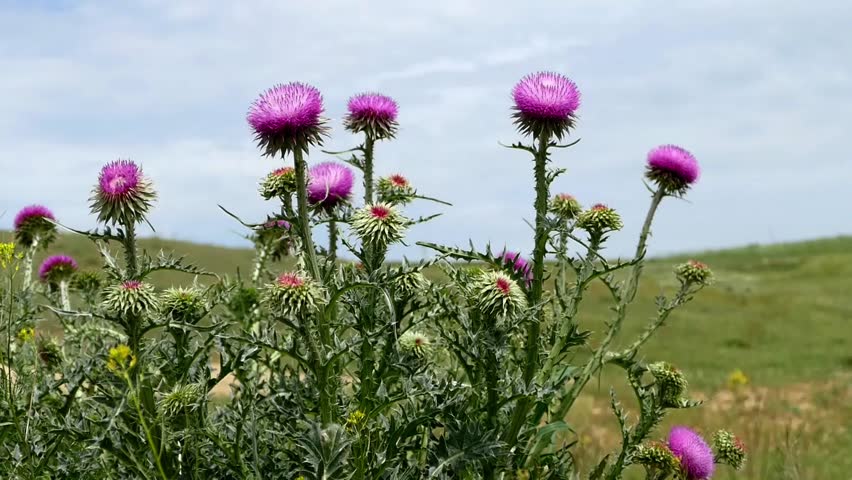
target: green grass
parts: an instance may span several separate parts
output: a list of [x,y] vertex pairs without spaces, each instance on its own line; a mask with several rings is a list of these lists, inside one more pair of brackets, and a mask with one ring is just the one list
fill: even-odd
[[[701,409],[673,414],[672,421],[697,425],[707,431],[723,426],[743,432],[746,442],[754,446],[748,470],[738,478],[820,479],[851,478],[852,458],[839,452],[852,452],[852,383],[852,236],[795,243],[750,247],[649,260],[636,304],[632,305],[619,342],[627,345],[654,314],[654,296],[673,293],[677,286],[671,266],[690,257],[702,260],[713,268],[717,282],[699,294],[694,302],[675,312],[667,324],[642,352],[648,360],[668,360],[684,370],[696,395],[711,400]],[[616,372],[606,371],[598,385],[590,385],[591,392],[570,418],[585,433],[581,436],[580,459],[613,446],[613,420],[607,409],[608,385],[615,384],[629,408],[629,397]],[[139,245],[153,254],[161,249],[185,256],[187,261],[219,274],[250,273],[253,251],[147,238]],[[608,294],[602,285],[593,285],[581,306],[578,320],[584,328],[594,331],[593,344],[610,316]],[[73,255],[84,269],[97,268],[102,264],[90,241],[78,236],[62,235],[49,252]],[[178,273],[161,273],[153,281],[161,287],[193,281],[190,276]],[[750,378],[748,387],[728,388],[728,378],[733,369],[740,369]],[[732,478],[724,470],[715,478]],[[0,232],[0,241],[10,236]]]

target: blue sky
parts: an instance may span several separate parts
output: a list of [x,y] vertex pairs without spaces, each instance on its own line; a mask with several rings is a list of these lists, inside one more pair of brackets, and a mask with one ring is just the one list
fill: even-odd
[[[378,174],[403,172],[421,192],[453,202],[452,209],[426,203],[409,208],[409,216],[444,211],[444,217],[413,229],[409,239],[466,245],[468,238],[530,252],[533,240],[523,218],[532,218],[532,164],[524,154],[497,145],[519,140],[510,120],[510,89],[525,73],[545,69],[573,77],[583,93],[576,147],[554,155],[555,164],[569,169],[554,189],[574,194],[584,205],[605,202],[623,213],[625,230],[611,239],[610,254],[630,253],[649,199],[641,180],[645,152],[659,143],[676,143],[692,150],[703,166],[703,177],[685,201],[667,201],[659,212],[650,253],[659,254],[852,233],[852,162],[847,148],[852,113],[852,3],[844,0],[589,1],[512,2],[501,0],[435,0],[424,2],[332,0],[314,1],[71,1],[0,2],[0,214],[0,227],[8,228],[18,207],[35,202],[50,206],[64,223],[85,228],[95,225],[86,203],[100,165],[118,157],[136,159],[155,182],[161,197],[151,220],[161,236],[228,245],[243,245],[240,228],[216,207],[217,202],[248,219],[260,219],[275,207],[256,196],[258,179],[279,164],[258,154],[244,117],[248,107],[260,91],[276,83],[300,80],[322,89],[334,131],[328,149],[348,149],[358,141],[340,128],[346,100],[352,93],[376,89],[399,100],[401,131],[396,141],[378,146]],[[414,256],[423,253],[415,246],[394,252]],[[310,162],[330,159],[317,151]]]

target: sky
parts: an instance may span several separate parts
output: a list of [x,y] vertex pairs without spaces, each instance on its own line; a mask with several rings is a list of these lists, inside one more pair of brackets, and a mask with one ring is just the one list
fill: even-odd
[[[570,192],[584,204],[605,203],[622,213],[626,227],[609,240],[610,255],[631,253],[650,199],[642,180],[645,156],[655,145],[673,143],[693,151],[702,166],[702,177],[684,200],[666,199],[658,213],[649,249],[651,256],[852,233],[852,163],[848,147],[852,109],[852,2],[841,0],[546,1],[466,0],[395,1],[389,0],[243,1],[132,0],[128,1],[0,1],[0,228],[10,228],[16,210],[36,202],[52,208],[61,222],[79,229],[96,226],[87,202],[101,165],[119,157],[139,162],[160,193],[150,220],[158,236],[232,246],[248,245],[244,229],[216,206],[220,204],[248,221],[260,221],[277,207],[257,196],[257,181],[284,161],[260,156],[244,116],[258,93],[275,84],[302,80],[322,90],[333,133],[324,148],[342,151],[360,142],[341,127],[347,98],[356,93],[375,90],[394,97],[401,105],[398,139],[377,145],[376,174],[403,173],[421,193],[451,202],[453,207],[421,202],[406,209],[407,216],[443,213],[437,220],[411,228],[407,245],[394,249],[394,256],[418,257],[427,254],[416,240],[464,246],[470,241],[530,253],[532,245],[533,164],[527,153],[499,146],[522,140],[511,122],[511,87],[527,73],[549,69],[571,77],[583,93],[574,139],[582,139],[577,146],[553,153],[553,165],[568,169],[553,185],[553,193]],[[315,149],[309,163],[334,159]]]

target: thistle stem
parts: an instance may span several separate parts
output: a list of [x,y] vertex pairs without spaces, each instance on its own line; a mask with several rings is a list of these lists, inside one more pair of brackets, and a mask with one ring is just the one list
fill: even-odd
[[364,166],[363,164],[365,195],[364,200],[366,205],[370,205],[373,204],[373,160],[375,139],[369,134],[365,134],[364,153]]
[[23,279],[22,290],[26,292],[29,291],[32,285],[32,275],[34,259],[35,254],[38,248],[40,239],[38,235],[33,237],[33,242],[27,250],[24,260],[24,275]]
[[261,242],[257,249],[257,256],[254,268],[251,279],[253,284],[257,284],[260,278],[261,273],[265,267],[266,261],[269,255],[270,246],[266,242]]
[[297,213],[299,221],[299,228],[302,239],[302,246],[304,253],[306,265],[310,275],[318,282],[322,284],[322,280],[316,258],[315,248],[313,240],[308,210],[307,192],[306,189],[307,181],[306,177],[307,173],[307,166],[303,156],[303,152],[299,149],[293,149],[297,187]]
[[127,280],[135,279],[138,273],[138,264],[136,246],[135,225],[132,220],[124,224],[125,230],[125,235],[123,243],[125,251],[126,273]]
[[62,280],[59,284],[60,297],[62,308],[66,311],[70,311],[71,307],[69,293],[69,286],[67,280]]
[[333,216],[329,222],[328,226],[329,236],[329,242],[328,255],[331,262],[333,265],[336,260],[336,255],[338,239],[338,229],[336,220]]

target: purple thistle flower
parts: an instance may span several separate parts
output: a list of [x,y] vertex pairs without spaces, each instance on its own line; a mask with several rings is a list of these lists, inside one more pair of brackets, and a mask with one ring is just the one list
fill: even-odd
[[144,175],[141,167],[131,160],[125,159],[118,159],[104,165],[99,174],[98,182],[94,189],[91,204],[92,211],[97,213],[99,221],[125,225],[141,222],[151,207],[156,195],[150,182]]
[[689,480],[703,480],[708,479],[713,475],[715,468],[715,460],[712,450],[700,435],[688,428],[683,426],[676,426],[671,429],[668,440],[668,447],[672,452],[680,461],[681,465]]
[[647,177],[662,187],[671,192],[683,193],[689,186],[697,181],[700,173],[700,169],[696,159],[690,152],[678,146],[672,145],[661,145],[651,150],[647,157]]
[[66,279],[78,269],[78,264],[72,257],[65,255],[55,255],[45,259],[41,265],[38,272],[39,278],[43,281],[60,281]]
[[299,82],[275,85],[263,93],[252,104],[247,115],[247,121],[255,132],[257,140],[267,155],[282,154],[298,149],[306,152],[309,145],[320,144],[325,131],[324,120],[321,115],[324,111],[322,94],[315,87]]
[[363,93],[351,97],[348,102],[348,112],[344,120],[345,127],[354,132],[364,132],[375,138],[393,138],[397,128],[398,104],[390,97],[377,93]]
[[580,93],[575,83],[567,77],[557,73],[549,72],[538,72],[524,77],[514,88],[512,92],[514,104],[516,123],[523,134],[533,134],[535,138],[544,135],[560,138],[572,127],[576,112],[580,104]]
[[27,247],[34,245],[38,241],[44,248],[54,239],[56,228],[53,222],[55,218],[52,212],[47,208],[41,205],[30,205],[21,209],[16,215],[13,222],[16,241],[21,245]]
[[504,265],[513,269],[515,273],[522,276],[528,288],[533,280],[532,267],[527,260],[520,256],[520,252],[504,251],[500,258],[503,264]]
[[343,165],[332,162],[323,162],[310,167],[308,174],[307,196],[310,203],[329,210],[349,198],[352,192],[354,180],[354,175],[351,169]]
[[16,231],[20,230],[26,226],[26,224],[34,220],[39,221],[46,219],[55,220],[53,213],[48,208],[41,205],[31,205],[23,208],[18,212],[14,219],[14,228]]
[[124,200],[135,194],[142,180],[142,172],[139,166],[130,160],[118,159],[103,166],[99,176],[99,183],[98,187],[102,195],[108,199],[114,201],[119,201]]

